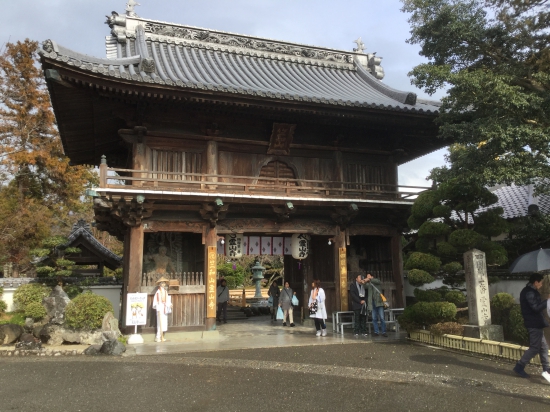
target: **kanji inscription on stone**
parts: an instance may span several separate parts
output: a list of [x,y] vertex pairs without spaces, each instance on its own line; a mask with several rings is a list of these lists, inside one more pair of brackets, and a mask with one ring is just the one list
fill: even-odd
[[468,304],[469,320],[469,325],[482,326],[487,326],[491,325],[491,318],[489,292],[486,264],[485,253],[476,249],[464,253],[464,264],[466,283]]

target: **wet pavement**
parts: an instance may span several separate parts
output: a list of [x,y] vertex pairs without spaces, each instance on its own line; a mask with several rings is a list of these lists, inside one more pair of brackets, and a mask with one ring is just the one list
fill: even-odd
[[547,410],[550,406],[550,385],[543,380],[537,367],[527,367],[532,379],[518,378],[512,371],[513,363],[480,356],[473,356],[409,342],[401,335],[390,332],[388,338],[355,338],[349,332],[343,336],[333,335],[330,328],[328,337],[316,337],[313,327],[298,326],[294,328],[271,325],[268,319],[257,318],[250,322],[229,323],[218,328],[219,340],[184,341],[185,335],[167,334],[170,341],[162,344],[147,343],[135,347],[133,356],[121,357],[89,356],[0,358],[0,411],[166,411],[270,411],[277,410],[354,411],[366,409],[392,411],[500,411]]
[[[185,353],[201,351],[217,351],[221,350],[300,346],[317,345],[327,345],[357,343],[357,340],[367,342],[406,339],[406,333],[388,332],[388,337],[375,337],[371,334],[367,337],[355,338],[351,329],[347,329],[344,335],[332,332],[332,323],[327,323],[327,337],[317,337],[314,326],[305,326],[297,323],[295,327],[283,326],[281,321],[271,322],[267,315],[223,324],[218,323],[215,333],[211,337],[206,332],[203,339],[197,338],[193,339],[193,334],[173,332],[168,331],[165,335],[167,341],[160,343],[153,342],[153,336],[145,336],[146,344],[129,345],[125,356],[163,354]],[[196,332],[194,336],[201,335]]]

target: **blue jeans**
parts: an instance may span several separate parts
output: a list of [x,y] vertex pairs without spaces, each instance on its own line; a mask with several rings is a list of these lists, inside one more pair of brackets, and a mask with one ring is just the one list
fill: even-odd
[[383,305],[378,307],[373,307],[372,312],[372,322],[373,320],[374,333],[378,334],[379,330],[378,321],[380,321],[381,327],[381,332],[382,334],[386,333],[386,324],[384,318],[384,309]]

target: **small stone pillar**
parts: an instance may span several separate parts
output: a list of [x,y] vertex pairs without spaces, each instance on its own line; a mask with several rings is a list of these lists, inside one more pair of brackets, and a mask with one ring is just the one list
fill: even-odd
[[485,253],[476,249],[472,249],[464,254],[464,264],[468,302],[469,324],[465,325],[464,334],[467,337],[486,339],[500,341],[504,341],[502,326],[491,324],[491,314],[490,307],[489,288],[486,265]]

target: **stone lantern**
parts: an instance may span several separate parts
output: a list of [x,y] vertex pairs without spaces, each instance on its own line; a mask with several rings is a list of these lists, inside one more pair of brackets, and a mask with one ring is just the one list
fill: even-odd
[[256,289],[254,298],[262,298],[261,289],[261,282],[264,278],[264,274],[265,268],[261,266],[259,261],[256,261],[255,265],[251,269],[253,274],[252,277],[256,284]]

